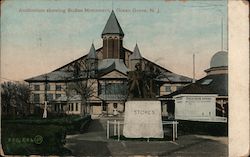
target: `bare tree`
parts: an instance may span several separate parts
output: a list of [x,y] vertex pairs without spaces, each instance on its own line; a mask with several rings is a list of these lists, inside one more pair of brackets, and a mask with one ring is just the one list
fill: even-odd
[[87,107],[88,109],[90,106],[89,102],[91,98],[93,98],[97,92],[97,87],[96,72],[96,68],[86,60],[79,63],[80,62],[75,62],[75,64],[73,66],[73,76],[70,80],[69,78],[68,81],[66,89],[66,94],[68,98],[72,96],[77,94],[80,95],[81,100],[82,114],[85,115],[86,115],[87,111]]

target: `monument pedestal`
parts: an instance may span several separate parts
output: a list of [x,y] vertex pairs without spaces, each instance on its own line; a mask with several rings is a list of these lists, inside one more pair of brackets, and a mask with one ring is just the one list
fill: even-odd
[[134,101],[127,101],[125,105],[125,111],[124,124],[123,135],[128,138],[163,138],[164,136],[162,124],[161,111],[161,105],[160,101],[148,100],[150,101],[141,101],[138,100]]

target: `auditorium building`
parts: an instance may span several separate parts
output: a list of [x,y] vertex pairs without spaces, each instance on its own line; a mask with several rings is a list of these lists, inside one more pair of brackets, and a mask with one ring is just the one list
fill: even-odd
[[[142,71],[147,70],[150,66],[150,70],[155,72],[158,74],[156,79],[161,83],[157,85],[157,93],[155,96],[156,99],[161,96],[169,94],[191,83],[192,79],[175,73],[143,57],[143,52],[140,52],[139,47],[136,43],[133,51],[130,50],[124,47],[123,43],[124,33],[118,21],[114,11],[112,11],[104,28],[101,34],[103,44],[102,47],[96,49],[94,45],[90,45],[90,49],[87,54],[69,63],[58,68],[51,72],[24,80],[29,83],[32,93],[31,99],[34,110],[39,108],[44,109],[45,100],[48,104],[47,111],[56,113],[77,114],[81,115],[87,113],[96,116],[120,114],[122,115],[124,111],[128,93],[128,72],[136,70],[137,65],[140,63]],[[72,85],[76,86],[80,89],[70,91]],[[162,111],[164,112],[164,107],[162,107]],[[85,97],[83,101],[83,96]]]

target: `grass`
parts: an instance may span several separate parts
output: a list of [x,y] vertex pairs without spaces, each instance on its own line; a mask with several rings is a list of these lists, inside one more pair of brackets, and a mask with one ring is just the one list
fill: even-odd
[[38,118],[26,119],[6,120],[2,120],[2,136],[1,140],[5,154],[12,155],[29,155],[33,154],[46,155],[71,155],[70,151],[63,147],[66,141],[65,140],[67,134],[72,134],[82,132],[87,128],[91,120],[90,116],[84,117],[75,116],[65,117],[50,119],[44,119]]
[[62,153],[66,153],[66,151],[63,147],[63,146],[65,142],[66,132],[64,128],[59,126],[51,125],[45,126],[47,125],[40,126],[40,125],[18,124],[3,124],[2,127],[2,139],[1,137],[3,147],[5,154],[12,155],[24,155],[37,154],[44,155],[55,154],[59,155]]

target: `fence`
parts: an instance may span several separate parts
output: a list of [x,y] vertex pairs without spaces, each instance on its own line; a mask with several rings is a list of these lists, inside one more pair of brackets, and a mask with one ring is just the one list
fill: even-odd
[[[118,137],[117,140],[120,141],[121,133],[121,129],[122,127],[120,126],[124,125],[124,121],[120,121],[114,120],[112,121],[108,120],[107,123],[107,132],[106,130],[107,135],[107,139],[111,138],[110,137],[111,131],[110,131],[112,124],[113,126],[113,135]],[[180,123],[176,121],[162,121],[162,125],[172,125],[172,138],[174,142],[177,138],[178,127],[176,126]],[[148,140],[149,142],[149,139]]]

